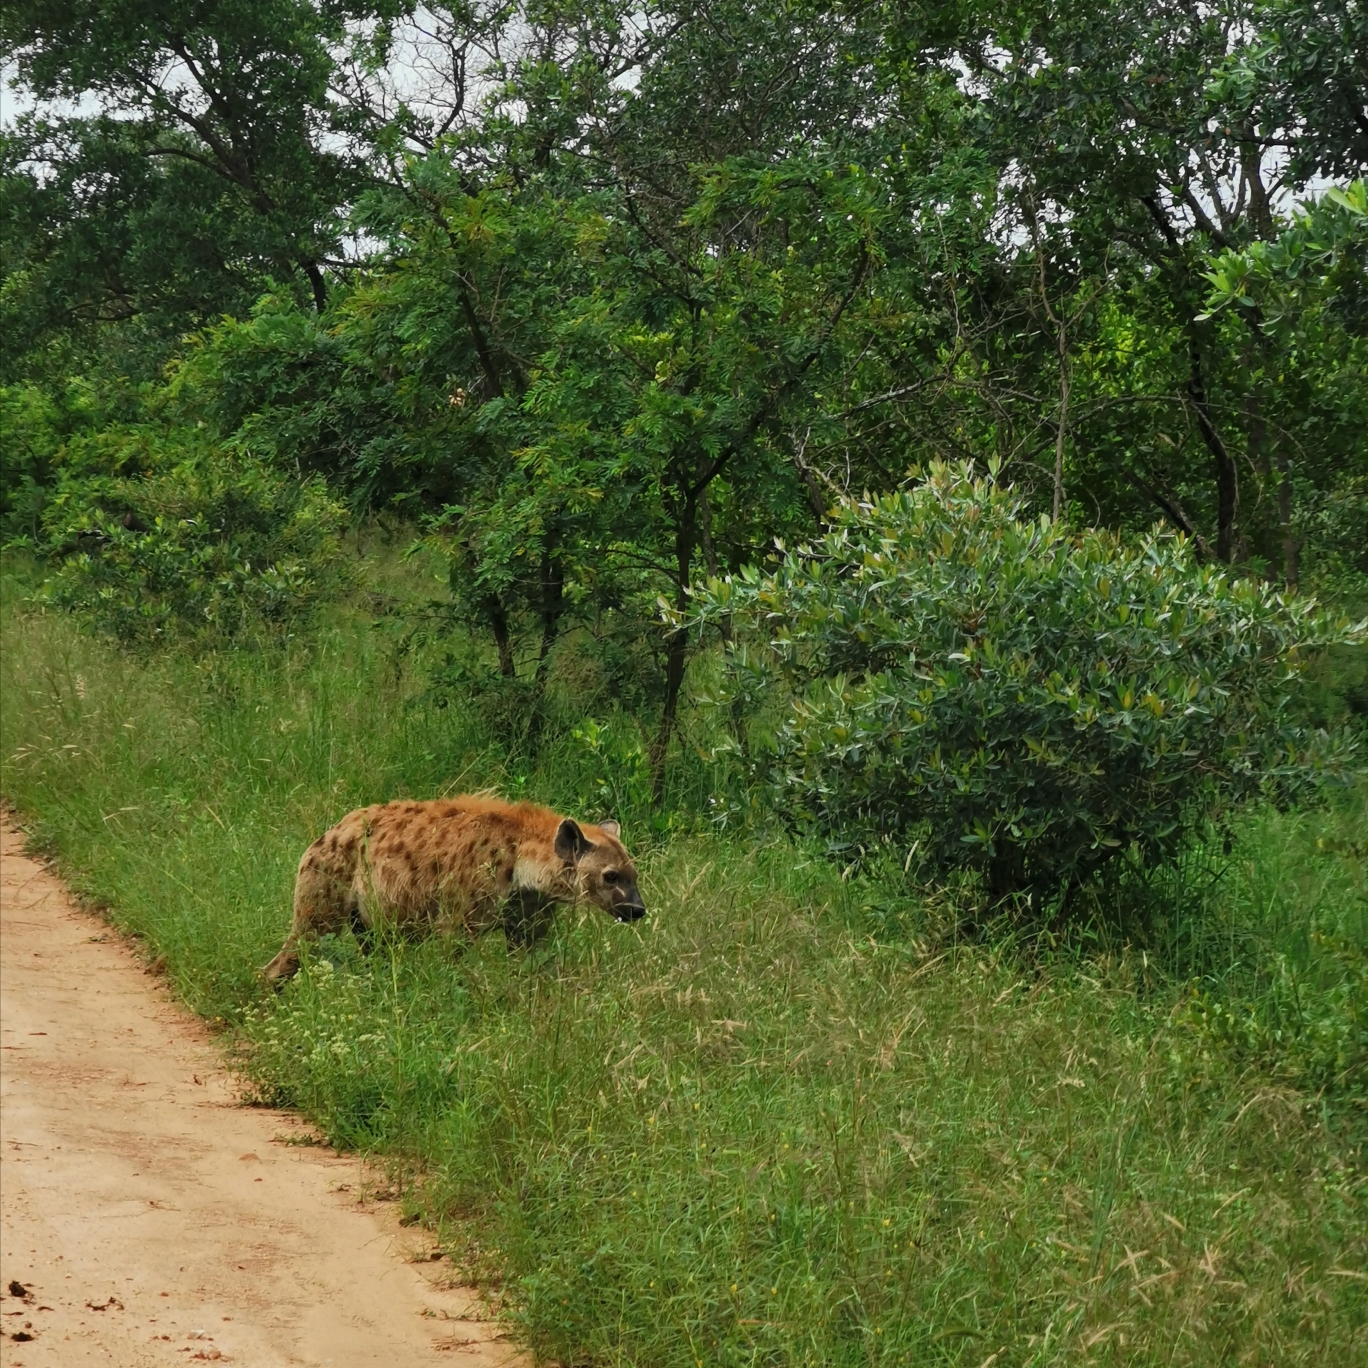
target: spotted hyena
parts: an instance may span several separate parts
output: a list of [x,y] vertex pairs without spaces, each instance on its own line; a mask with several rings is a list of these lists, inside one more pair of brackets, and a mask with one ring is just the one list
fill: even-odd
[[310,846],[300,860],[295,890],[293,928],[281,951],[262,973],[268,981],[284,980],[298,970],[298,942],[350,927],[369,928],[382,924],[430,929],[441,934],[475,936],[502,924],[511,943],[529,946],[548,930],[555,905],[585,899],[625,922],[645,914],[635,866],[620,841],[618,823],[583,824],[529,803],[510,804],[493,798],[465,796],[428,802],[400,801],[354,810]]

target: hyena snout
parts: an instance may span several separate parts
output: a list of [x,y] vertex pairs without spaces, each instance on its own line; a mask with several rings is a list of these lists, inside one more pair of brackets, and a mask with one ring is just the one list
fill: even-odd
[[638,887],[635,870],[610,868],[601,875],[601,883],[595,900],[619,922],[635,922],[646,914],[646,906]]

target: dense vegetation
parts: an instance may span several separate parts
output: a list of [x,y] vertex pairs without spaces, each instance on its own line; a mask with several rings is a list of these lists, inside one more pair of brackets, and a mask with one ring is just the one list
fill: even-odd
[[4,517],[37,538],[73,437],[131,428],[180,452],[189,430],[275,470],[324,474],[357,510],[392,510],[422,524],[450,564],[463,618],[489,634],[508,677],[582,625],[647,653],[631,670],[660,712],[653,761],[660,772],[694,635],[659,623],[657,597],[679,606],[691,581],[820,530],[835,494],[889,489],[930,459],[996,461],[1036,510],[1139,534],[1161,517],[1210,558],[1294,584],[1362,588],[1364,561],[1368,204],[1360,179],[1368,162],[1368,22],[1353,0],[1235,0],[1204,10],[1126,0],[1059,6],[752,5],[395,7],[280,0],[246,6],[31,1],[6,6],[0,37],[33,104],[4,130],[0,360],[7,427]]
[[[263,1098],[300,1105],[333,1142],[387,1155],[456,1261],[503,1289],[502,1311],[536,1347],[561,1361],[669,1364],[934,1364],[1123,1362],[1204,1365],[1227,1358],[1282,1365],[1362,1362],[1368,1323],[1363,1175],[1368,916],[1362,788],[1315,812],[1253,808],[1188,850],[1179,866],[1132,880],[1071,940],[956,935],[974,889],[917,885],[897,857],[858,878],[776,832],[723,837],[675,807],[672,829],[652,832],[649,774],[616,794],[653,914],[630,929],[591,913],[565,918],[539,955],[511,957],[497,935],[457,954],[438,944],[332,945],[277,999],[255,983],[288,924],[290,882],[301,847],[340,812],[372,798],[486,783],[589,811],[640,737],[626,717],[575,740],[576,697],[553,682],[547,738],[532,763],[493,737],[476,702],[433,700],[423,660],[394,654],[363,612],[331,617],[283,652],[135,660],[53,616],[7,615],[0,714],[7,794],[82,891],[137,935],[192,1005],[229,1026]],[[671,771],[672,801],[706,791],[697,759]],[[593,675],[584,657],[563,663],[563,679]]]
[[[0,719],[4,795],[81,889],[138,938],[191,1004],[223,1025],[261,1097],[302,1107],[332,1141],[386,1155],[420,1214],[540,1351],[566,1362],[681,1364],[1351,1363],[1368,1356],[1368,882],[1364,864],[1368,461],[1368,19],[1359,0],[977,4],[501,4],[15,0],[0,12],[0,47],[20,98],[0,134],[0,534],[6,545]],[[329,941],[279,997],[255,977],[283,937],[298,850],[357,803],[487,786],[623,823],[654,915],[633,930],[570,914],[541,950]]]

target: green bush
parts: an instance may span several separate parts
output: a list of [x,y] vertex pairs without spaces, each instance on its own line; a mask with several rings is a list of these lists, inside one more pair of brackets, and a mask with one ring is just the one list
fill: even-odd
[[1188,542],[1159,530],[1134,546],[1105,531],[1074,532],[1045,518],[1029,522],[1014,491],[963,468],[939,466],[909,491],[840,504],[821,540],[786,555],[777,570],[710,582],[698,595],[704,618],[726,616],[749,633],[730,654],[728,697],[781,698],[783,713],[765,744],[752,745],[750,763],[793,825],[826,833],[842,849],[894,844],[938,873],[965,867],[981,871],[994,898],[1025,893],[1036,901],[1078,884],[1127,851],[1148,862],[1168,860],[1220,806],[1260,791],[1283,791],[1346,761],[1349,739],[1297,732],[1286,716],[1292,685],[1309,652],[1329,644],[1363,642],[1365,629],[1331,621],[1316,605],[1197,562]]
[[262,628],[294,623],[346,581],[339,536],[346,514],[318,482],[300,482],[239,454],[221,451],[195,429],[172,429],[165,434],[150,426],[116,427],[70,440],[58,455],[56,481],[43,509],[42,528],[33,548],[53,567],[37,601],[77,612],[126,645],[146,645],[169,639],[210,643]]
[[78,376],[47,388],[31,383],[0,386],[0,537],[9,540],[39,536],[43,512],[55,482],[64,447],[75,436],[92,432],[137,408],[141,397],[137,388],[124,380],[94,382]]

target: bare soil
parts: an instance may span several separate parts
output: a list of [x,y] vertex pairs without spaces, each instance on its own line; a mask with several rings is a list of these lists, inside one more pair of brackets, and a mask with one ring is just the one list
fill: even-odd
[[204,1025],[177,1003],[114,931],[75,905],[57,878],[23,850],[21,834],[6,822],[0,852],[0,1363],[6,1368],[146,1368],[220,1360],[240,1364],[402,1368],[426,1362],[525,1368],[527,1362],[502,1335],[473,1291],[448,1285],[450,1263],[433,1259],[432,1236],[398,1226],[394,1205],[367,1200],[368,1175],[359,1162],[307,1144],[307,1130],[292,1115],[240,1105],[233,1077]]

